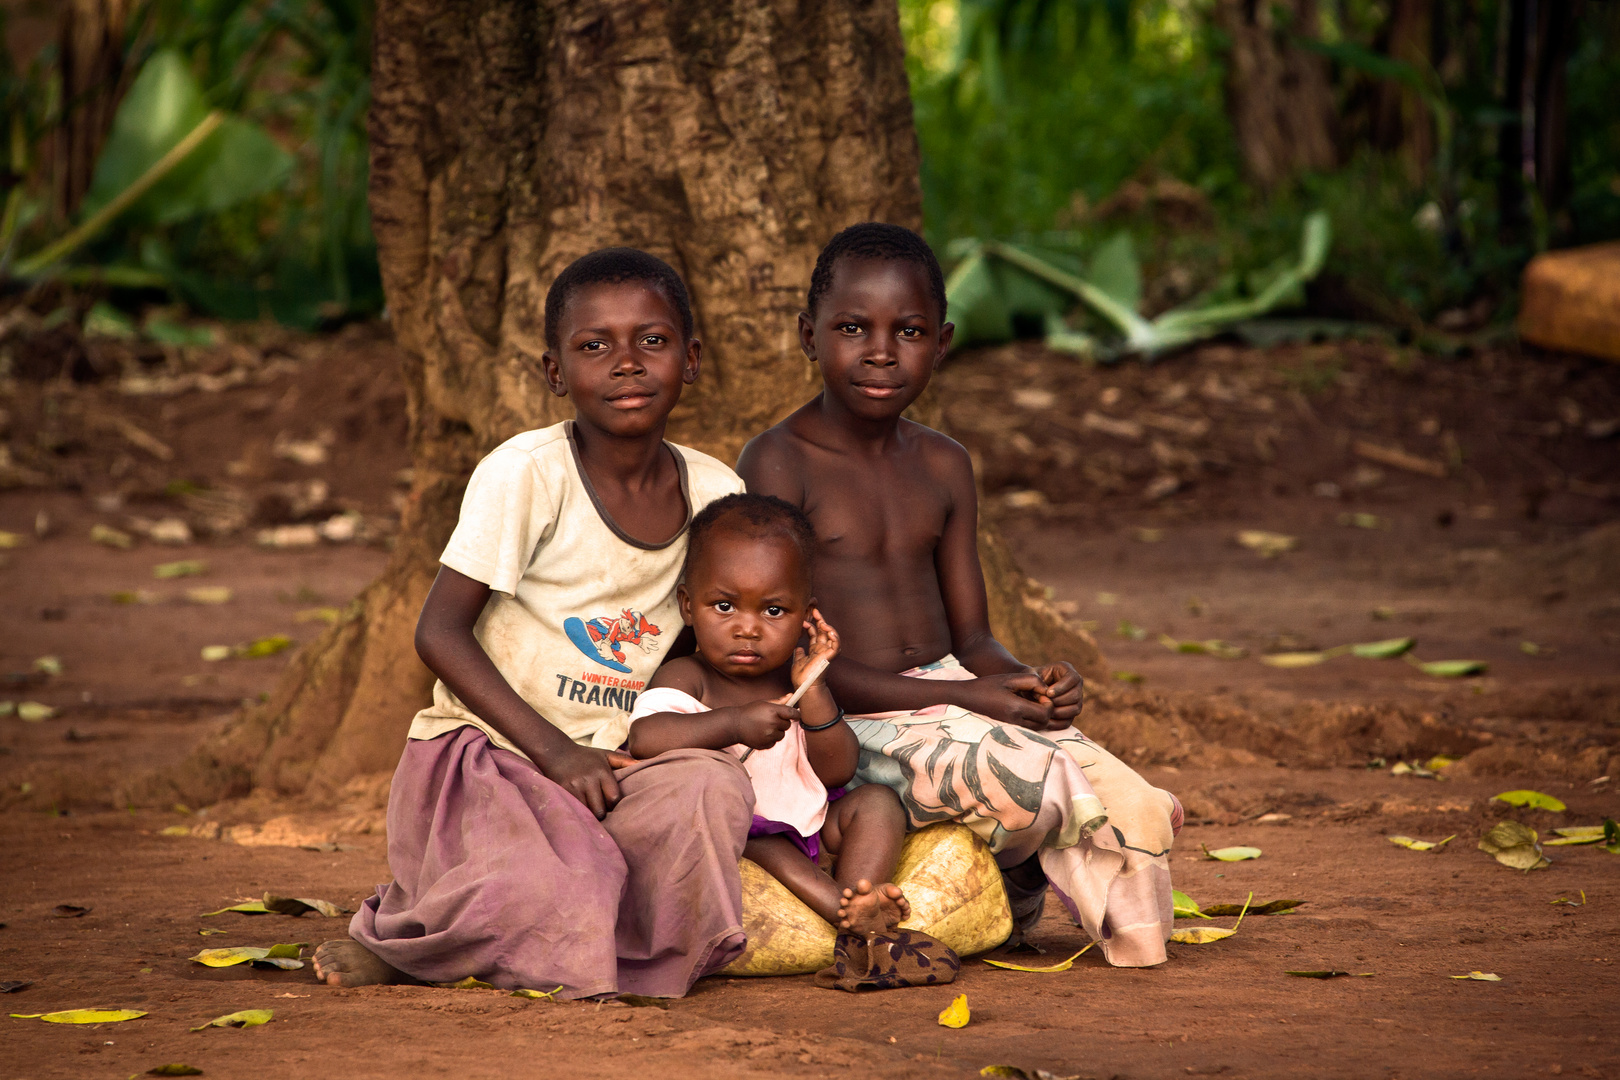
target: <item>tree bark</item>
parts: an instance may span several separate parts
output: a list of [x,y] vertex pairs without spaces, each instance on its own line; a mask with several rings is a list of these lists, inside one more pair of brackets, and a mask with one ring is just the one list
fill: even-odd
[[1271,189],[1302,171],[1331,169],[1336,165],[1334,100],[1324,58],[1294,46],[1290,36],[1318,37],[1319,27],[1317,0],[1215,0],[1215,22],[1229,40],[1226,92],[1227,109],[1249,178],[1261,188]]
[[[371,204],[390,316],[403,351],[415,479],[393,559],[341,622],[297,658],[269,702],[242,714],[158,784],[197,804],[255,786],[327,797],[353,776],[393,768],[412,716],[428,699],[432,679],[413,654],[413,625],[456,517],[467,476],[479,458],[512,434],[570,417],[570,404],[549,394],[539,376],[545,286],[572,259],[605,245],[636,245],[669,260],[689,284],[704,355],[703,372],[672,418],[669,437],[732,462],[745,441],[816,393],[819,377],[798,351],[794,325],[818,248],[841,226],[871,218],[921,227],[918,159],[896,5],[858,0],[385,0],[378,5],[373,79]],[[1093,675],[1101,666],[1089,637],[1062,624],[991,534],[984,545],[997,626],[1015,650],[1063,655]]]
[[61,8],[58,48],[63,117],[54,139],[57,210],[64,220],[72,217],[89,188],[100,149],[108,133],[124,87],[124,40],[130,5],[129,0],[68,0]]
[[[1435,153],[1435,132],[1428,106],[1412,87],[1393,79],[1376,80],[1372,89],[1370,132],[1374,146],[1398,155],[1409,179],[1420,184],[1427,174]],[[1391,12],[1380,33],[1380,49],[1393,59],[1408,63],[1422,73],[1432,67],[1431,53],[1434,30],[1434,9],[1432,0],[1394,0]]]

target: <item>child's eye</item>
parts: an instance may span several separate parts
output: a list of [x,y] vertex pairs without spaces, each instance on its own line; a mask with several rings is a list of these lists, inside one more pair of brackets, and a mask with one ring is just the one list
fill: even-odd
[[648,335],[642,339],[641,344],[645,346],[650,346],[655,347],[666,343],[667,339],[662,335],[652,334],[654,335]]
[[847,322],[834,327],[838,332],[846,334],[856,334],[860,333],[862,329],[860,325],[852,322]]
[[719,601],[713,605],[716,610],[723,614],[730,614],[733,610],[733,605],[728,601]]
[[581,351],[599,351],[608,348],[607,343],[599,340],[592,340],[580,345]]
[[920,328],[912,327],[907,327],[900,330],[901,335],[907,337],[912,338],[921,337],[923,332]]
[[776,618],[785,614],[785,609],[778,605],[769,605],[766,610],[766,614],[772,618]]

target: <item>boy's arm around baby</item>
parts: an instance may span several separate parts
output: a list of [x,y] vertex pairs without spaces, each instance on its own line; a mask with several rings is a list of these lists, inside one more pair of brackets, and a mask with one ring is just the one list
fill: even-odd
[[625,755],[578,745],[536,711],[511,687],[477,640],[474,628],[491,594],[489,585],[442,566],[423,608],[415,634],[415,648],[423,661],[472,712],[497,730],[527,755],[544,776],[584,803],[599,820],[619,801],[620,791],[612,769],[633,763]]

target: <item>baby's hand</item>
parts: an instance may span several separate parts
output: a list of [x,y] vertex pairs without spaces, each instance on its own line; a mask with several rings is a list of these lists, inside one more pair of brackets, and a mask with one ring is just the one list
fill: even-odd
[[799,709],[787,707],[782,701],[760,701],[744,706],[734,707],[734,729],[735,741],[758,750],[768,749],[782,739],[792,723],[800,718]]
[[830,661],[837,656],[839,649],[839,635],[825,620],[817,608],[812,607],[803,625],[809,633],[809,649],[800,648],[795,650],[791,673],[793,684],[798,687],[813,664],[821,658]]

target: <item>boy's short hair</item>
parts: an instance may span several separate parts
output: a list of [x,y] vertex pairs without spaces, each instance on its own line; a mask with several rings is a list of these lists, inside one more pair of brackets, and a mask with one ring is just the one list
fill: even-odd
[[660,290],[677,310],[684,338],[689,341],[694,334],[694,318],[687,289],[679,274],[663,260],[638,249],[627,247],[611,247],[597,250],[577,259],[559,273],[548,290],[544,310],[546,343],[549,349],[556,350],[560,347],[560,327],[563,314],[574,293],[589,285],[640,282]]
[[714,532],[722,528],[732,528],[755,539],[780,538],[789,540],[799,551],[808,575],[815,549],[815,531],[807,516],[796,506],[778,497],[748,493],[728,494],[708,504],[693,518],[688,531],[688,545],[683,574],[683,579]]
[[837,262],[841,257],[906,261],[921,267],[927,275],[931,296],[937,302],[941,323],[946,319],[947,301],[942,269],[932,249],[920,235],[905,227],[879,222],[865,222],[847,227],[832,238],[819,254],[813,270],[807,297],[807,310],[813,318],[819,301],[830,290]]

